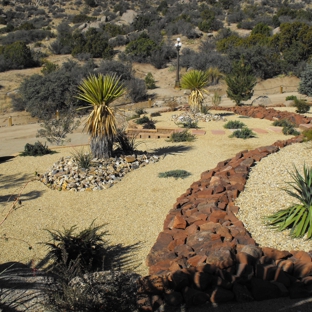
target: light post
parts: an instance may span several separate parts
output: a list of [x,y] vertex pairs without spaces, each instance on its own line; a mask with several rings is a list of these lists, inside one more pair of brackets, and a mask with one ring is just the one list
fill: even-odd
[[179,38],[177,38],[177,40],[175,44],[175,45],[177,52],[177,70],[176,74],[175,89],[180,88],[180,84],[179,71],[179,61],[180,55],[179,53],[182,45],[181,43],[181,39]]

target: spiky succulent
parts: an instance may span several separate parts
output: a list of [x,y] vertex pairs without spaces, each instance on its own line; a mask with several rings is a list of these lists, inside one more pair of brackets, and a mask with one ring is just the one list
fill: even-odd
[[307,240],[312,238],[312,168],[308,168],[305,164],[303,167],[303,175],[300,174],[296,167],[294,167],[294,172],[289,173],[294,181],[288,183],[293,189],[284,189],[286,193],[299,201],[299,204],[294,204],[287,208],[279,211],[268,217],[267,216],[268,225],[274,226],[277,230],[282,231],[286,229],[291,228],[291,237],[303,237],[306,235]]

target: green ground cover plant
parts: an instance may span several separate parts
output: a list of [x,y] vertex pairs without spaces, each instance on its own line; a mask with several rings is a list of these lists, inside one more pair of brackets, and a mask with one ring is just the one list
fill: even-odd
[[303,168],[303,175],[301,175],[296,167],[294,167],[294,171],[289,173],[293,181],[287,183],[292,189],[283,189],[287,194],[296,199],[298,203],[294,203],[289,207],[276,212],[266,218],[267,225],[275,228],[279,231],[282,231],[286,229],[291,229],[290,234],[293,237],[302,237],[306,236],[307,240],[312,238],[312,169],[304,165]]
[[232,138],[234,137],[236,138],[240,138],[244,139],[251,138],[255,137],[255,133],[250,129],[246,127],[245,127],[241,129],[239,129],[233,132],[233,134],[228,137]]
[[310,130],[306,130],[302,132],[304,139],[304,141],[311,141],[312,139],[312,129],[308,129]]
[[187,130],[189,129],[186,129],[180,132],[176,132],[172,133],[169,139],[167,140],[170,142],[190,142],[194,141],[196,137]]
[[243,124],[245,123],[235,120],[231,121],[228,121],[224,126],[224,128],[229,129],[241,129],[247,125]]
[[294,124],[289,121],[285,119],[280,119],[282,120],[277,120],[272,123],[273,126],[283,127],[282,132],[286,135],[297,135],[301,134],[294,128]]
[[174,177],[176,179],[180,178],[183,179],[191,175],[188,171],[179,169],[175,170],[172,170],[160,173],[158,175],[159,178],[163,178]]

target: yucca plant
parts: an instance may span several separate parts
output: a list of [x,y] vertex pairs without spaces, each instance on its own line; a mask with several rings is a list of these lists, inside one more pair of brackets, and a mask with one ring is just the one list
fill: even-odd
[[183,89],[187,89],[191,90],[191,94],[189,96],[189,103],[191,107],[194,112],[198,112],[201,111],[204,98],[204,93],[208,93],[208,92],[205,88],[208,84],[210,80],[210,76],[209,75],[206,71],[196,70],[191,70],[181,77],[181,86]]
[[93,108],[85,124],[87,131],[91,136],[91,151],[94,157],[101,158],[108,158],[112,156],[113,152],[113,139],[117,131],[116,124],[115,111],[110,105],[113,101],[122,96],[125,90],[123,86],[120,82],[120,78],[115,75],[101,75],[103,74],[95,75],[91,74],[85,79],[82,82],[78,87],[80,91],[78,94],[77,98],[91,104],[89,107],[93,107]]
[[291,186],[294,190],[288,189],[283,189],[286,193],[299,201],[297,204],[293,204],[289,207],[281,210],[266,218],[267,220],[267,224],[276,228],[277,230],[282,231],[286,229],[291,228],[291,236],[296,238],[306,236],[307,239],[311,239],[312,235],[312,168],[309,168],[304,165],[303,168],[303,175],[300,174],[296,167],[294,167],[294,172],[290,173],[293,180],[294,181],[286,183]]

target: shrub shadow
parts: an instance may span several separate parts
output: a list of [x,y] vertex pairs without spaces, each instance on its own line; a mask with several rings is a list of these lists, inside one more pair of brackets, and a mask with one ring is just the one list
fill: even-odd
[[158,156],[163,156],[180,154],[188,151],[194,148],[191,146],[179,145],[175,146],[169,145],[171,146],[167,146],[154,149],[152,153]]

